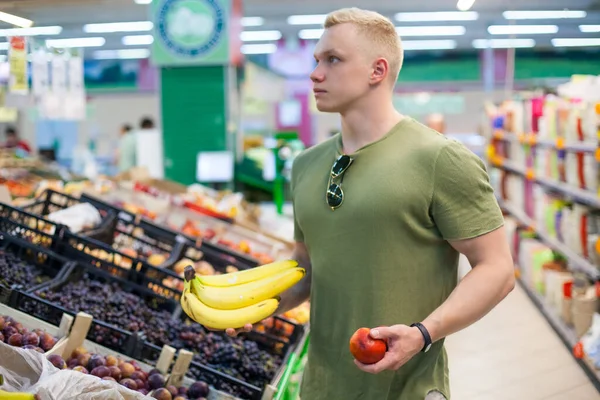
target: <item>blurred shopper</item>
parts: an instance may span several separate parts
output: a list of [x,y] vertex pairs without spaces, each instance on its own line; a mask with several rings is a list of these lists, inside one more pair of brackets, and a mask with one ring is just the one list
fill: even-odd
[[136,166],[136,138],[131,126],[125,123],[121,128],[121,129],[117,153],[118,167],[118,172],[125,172]]
[[444,134],[446,129],[445,124],[444,116],[442,114],[436,113],[434,114],[428,115],[426,123],[428,127],[440,133]]
[[[292,178],[296,244],[294,257],[307,269],[307,277],[283,295],[279,312],[290,309],[311,299],[311,334],[308,361],[304,374],[301,396],[302,400],[405,400],[442,399],[450,397],[448,364],[443,338],[476,322],[498,304],[514,287],[514,268],[503,225],[503,219],[483,164],[477,156],[461,144],[437,133],[393,108],[392,95],[403,61],[402,44],[391,21],[376,13],[354,8],[339,10],[327,16],[324,32],[315,48],[316,67],[311,75],[319,111],[341,114],[341,133],[299,155],[294,163]],[[388,342],[383,360],[368,365],[358,362],[349,351],[349,340],[360,327],[371,327],[370,336]],[[459,253],[465,254],[475,268],[457,285]],[[368,353],[368,337],[353,343],[363,353]]]
[[4,147],[10,149],[18,149],[23,151],[27,153],[31,153],[31,148],[29,144],[24,140],[20,138],[16,128],[12,127],[8,127],[5,132],[6,137],[6,141]]

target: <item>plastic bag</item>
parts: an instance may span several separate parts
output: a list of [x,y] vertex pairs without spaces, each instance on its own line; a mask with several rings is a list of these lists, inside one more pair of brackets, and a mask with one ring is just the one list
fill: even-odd
[[89,203],[82,203],[54,212],[48,215],[48,219],[51,221],[68,226],[71,231],[75,233],[79,233],[85,229],[90,229],[98,226],[101,222],[101,216],[98,210]]
[[25,350],[5,344],[0,341],[0,373],[4,378],[3,390],[14,392],[25,392],[37,394],[41,400],[125,400],[151,399],[152,398],[126,388],[114,382],[104,381],[97,377],[70,370],[60,370],[55,367],[46,359],[45,355],[32,350]]

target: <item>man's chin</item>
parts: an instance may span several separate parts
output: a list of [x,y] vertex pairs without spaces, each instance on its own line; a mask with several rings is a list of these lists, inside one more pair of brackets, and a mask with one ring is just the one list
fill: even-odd
[[319,104],[319,102],[317,102],[316,107],[318,111],[326,113],[338,113],[339,111],[338,107],[328,104]]

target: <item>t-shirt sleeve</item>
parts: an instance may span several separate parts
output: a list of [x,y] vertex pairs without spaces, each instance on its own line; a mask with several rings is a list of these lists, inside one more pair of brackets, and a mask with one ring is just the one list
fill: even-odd
[[439,152],[435,166],[433,195],[431,208],[434,221],[443,238],[447,240],[459,240],[477,237],[497,229],[503,225],[504,221],[502,213],[499,207],[484,164],[480,158],[463,145],[452,140]]
[[298,156],[294,162],[292,167],[290,187],[292,196],[293,213],[294,225],[294,240],[297,242],[304,242],[304,236],[302,231],[298,223],[295,203],[296,197],[294,191],[296,187],[298,178],[298,170],[301,168],[298,166],[299,156]]

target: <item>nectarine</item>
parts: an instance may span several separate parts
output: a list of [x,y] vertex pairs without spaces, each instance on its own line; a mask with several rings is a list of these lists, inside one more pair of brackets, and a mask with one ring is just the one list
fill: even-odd
[[350,351],[356,360],[364,364],[373,364],[378,362],[383,359],[387,350],[387,346],[386,341],[379,339],[373,339],[369,334],[371,329],[363,327],[357,330],[352,336],[350,340]]

